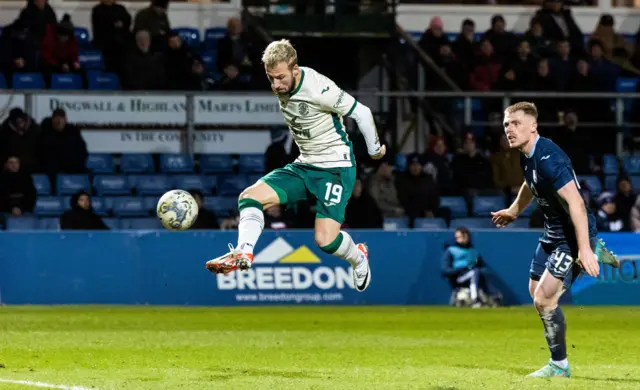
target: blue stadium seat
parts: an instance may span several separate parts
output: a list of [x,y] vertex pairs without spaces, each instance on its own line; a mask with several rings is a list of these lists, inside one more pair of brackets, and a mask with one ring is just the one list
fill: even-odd
[[447,224],[445,220],[440,218],[416,218],[414,228],[417,229],[447,229]]
[[631,176],[630,179],[631,179],[631,183],[633,190],[637,191],[640,190],[640,176]]
[[33,217],[24,216],[20,217],[8,217],[6,221],[6,230],[11,231],[15,231],[34,230],[38,229],[38,220]]
[[617,184],[618,176],[616,175],[609,175],[605,176],[605,190],[612,191],[617,191]]
[[0,75],[0,89],[8,89],[8,86],[5,78],[3,74],[1,72]]
[[71,195],[83,190],[90,193],[91,187],[89,180],[87,175],[79,174],[59,174],[57,177],[57,195]]
[[178,189],[182,189],[188,191],[192,189],[197,189],[203,192],[204,195],[207,195],[211,193],[212,187],[209,187],[205,176],[199,175],[177,175],[173,177],[173,187]]
[[156,213],[157,205],[159,200],[159,196],[146,196],[148,197],[143,197],[143,205],[145,209],[151,213]]
[[38,228],[42,230],[53,230],[57,231],[60,230],[60,222],[59,218],[40,218],[38,222]]
[[102,217],[107,216],[108,216],[109,212],[112,208],[108,206],[106,198],[98,197],[92,197],[91,200],[92,207],[95,213]]
[[532,200],[525,210],[521,213],[521,217],[530,217],[535,209],[538,207],[538,204],[536,200]]
[[461,218],[457,219],[452,219],[450,228],[455,229],[461,227],[465,227],[471,229],[490,229],[495,228],[490,218]]
[[36,189],[37,195],[41,196],[44,195],[51,195],[51,187],[49,179],[47,175],[41,174],[33,174],[32,177],[34,185]]
[[164,229],[160,222],[158,218],[129,218],[121,220],[121,229],[130,230],[155,230]]
[[233,161],[230,155],[214,154],[202,154],[199,159],[200,171],[203,173],[229,173],[233,171]]
[[241,154],[239,160],[239,167],[241,172],[248,173],[265,173],[265,159],[264,154]]
[[204,43],[206,47],[211,48],[216,47],[219,39],[225,36],[227,30],[223,28],[209,28],[205,30],[204,39]]
[[237,206],[238,202],[236,197],[205,197],[205,207],[213,211],[217,216],[221,217],[225,217],[233,214],[233,211],[237,210]]
[[134,186],[138,195],[161,195],[173,188],[169,176],[165,175],[141,175],[136,177]]
[[608,154],[603,156],[603,172],[608,175],[613,174],[618,174],[618,160],[616,156]]
[[82,79],[80,75],[74,74],[55,74],[55,73],[51,75],[51,89],[58,90],[82,90],[83,88]]
[[119,230],[120,228],[120,219],[116,218],[103,218],[103,221],[107,227],[111,230]]
[[143,201],[141,197],[120,197],[114,199],[113,211],[116,216],[125,217],[139,217],[148,216],[148,211],[144,207]]
[[120,85],[120,81],[118,75],[114,73],[103,72],[95,71],[88,71],[87,74],[87,79],[88,89],[91,90],[116,91],[121,89]]
[[402,229],[408,229],[409,227],[409,218],[407,217],[399,217],[397,218],[385,218],[383,224],[383,229],[387,231],[392,231]]
[[96,190],[97,194],[101,196],[106,195],[131,195],[131,190],[127,177],[123,175],[98,175],[94,177],[93,183]]
[[582,176],[577,176],[579,183],[584,183],[584,184],[591,193],[595,194],[599,194],[602,190],[602,185],[600,181],[597,176],[591,175],[580,175]]
[[160,157],[160,168],[161,172],[168,173],[192,173],[194,170],[194,165],[193,160],[190,155],[184,154],[162,154]]
[[404,154],[400,153],[396,155],[395,162],[395,168],[399,170],[400,171],[405,171],[407,166],[407,156]]
[[36,204],[34,210],[34,214],[38,216],[58,216],[62,214],[64,209],[61,198],[57,197],[37,197]]
[[622,92],[620,93],[629,92],[636,92],[636,91],[638,84],[639,79],[637,78],[618,78],[616,81],[616,92]]
[[476,196],[473,200],[473,215],[475,216],[482,217],[489,216],[491,212],[502,210],[505,206],[505,200],[503,196]]
[[513,222],[511,224],[507,225],[506,229],[527,229],[529,228],[530,218],[529,218],[521,216]]
[[624,169],[627,174],[632,175],[640,174],[640,156],[627,156],[623,161],[623,165]]
[[202,52],[201,53],[201,58],[205,66],[206,70],[210,72],[215,71],[217,70],[217,66],[216,62],[217,58],[217,52],[214,50],[209,49]]
[[243,190],[249,186],[248,178],[244,175],[224,175],[219,178],[217,191],[219,195],[239,195]]
[[193,48],[197,48],[201,42],[200,32],[197,28],[181,27],[179,28],[175,28],[173,29],[187,45]]
[[441,198],[441,207],[446,207],[450,209],[452,213],[452,217],[456,218],[459,217],[468,217],[467,205],[463,197],[454,197],[446,196]]
[[38,73],[15,73],[12,77],[12,88],[18,90],[26,90],[45,89],[45,83],[42,74]]
[[87,161],[86,166],[92,173],[115,173],[115,166],[113,158],[110,154],[89,154]]
[[154,167],[154,163],[151,154],[143,154],[133,153],[131,154],[122,154],[120,161],[120,168],[123,173],[152,173],[155,171]]
[[104,58],[101,52],[96,50],[90,50],[88,51],[81,51],[78,58],[82,69],[86,71],[97,70],[102,70],[104,67]]
[[81,27],[75,27],[74,30],[74,34],[80,48],[87,48],[91,47],[89,30],[87,28]]

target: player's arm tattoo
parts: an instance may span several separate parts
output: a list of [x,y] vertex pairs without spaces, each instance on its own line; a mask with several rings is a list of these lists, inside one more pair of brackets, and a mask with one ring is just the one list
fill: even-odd
[[569,215],[573,224],[575,231],[579,250],[585,250],[590,249],[588,220],[586,206],[584,201],[579,191],[575,181],[571,181],[566,184],[558,191],[558,195],[566,202],[568,209]]
[[533,199],[533,194],[530,189],[528,185],[525,180],[522,185],[520,189],[516,198],[513,203],[509,208],[509,211],[518,216],[526,209]]

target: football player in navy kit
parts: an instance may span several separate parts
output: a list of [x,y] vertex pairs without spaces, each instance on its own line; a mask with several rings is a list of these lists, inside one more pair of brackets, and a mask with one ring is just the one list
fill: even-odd
[[569,157],[552,141],[539,135],[537,129],[537,108],[533,103],[521,102],[506,108],[503,123],[510,147],[520,150],[522,167],[525,179],[515,200],[509,208],[492,213],[492,222],[499,227],[503,227],[514,221],[535,197],[545,217],[544,232],[541,237],[532,261],[530,271],[529,290],[544,327],[544,332],[551,354],[551,361],[539,370],[529,375],[537,377],[570,377],[571,371],[567,358],[565,317],[557,303],[561,295],[584,269],[590,275],[596,277],[599,273],[599,263],[609,264],[616,268],[620,265],[614,254],[605,248],[604,243],[597,239],[596,220],[580,195],[580,187]]

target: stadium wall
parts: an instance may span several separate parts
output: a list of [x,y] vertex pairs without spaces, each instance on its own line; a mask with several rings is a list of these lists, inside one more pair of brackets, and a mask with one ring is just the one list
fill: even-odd
[[[222,276],[211,275],[204,267],[205,261],[224,252],[228,242],[235,242],[237,232],[214,232],[123,231],[113,232],[0,232],[0,299],[3,304],[139,304],[162,305],[221,305],[332,304],[418,305],[447,304],[450,296],[449,284],[440,276],[440,259],[445,245],[452,237],[451,231],[352,231],[354,240],[369,244],[373,273],[370,287],[364,294],[353,291],[350,271],[343,261],[325,254],[314,245],[312,232],[306,231],[266,231],[259,240],[253,271]],[[529,263],[537,244],[539,231],[478,231],[473,233],[474,243],[487,261],[489,278],[503,293],[507,304],[529,304],[530,300],[527,287]],[[599,279],[581,277],[565,299],[580,304],[639,305],[640,301],[638,270],[640,255],[640,236],[632,234],[602,234],[609,246],[625,260],[622,270],[605,269]]]

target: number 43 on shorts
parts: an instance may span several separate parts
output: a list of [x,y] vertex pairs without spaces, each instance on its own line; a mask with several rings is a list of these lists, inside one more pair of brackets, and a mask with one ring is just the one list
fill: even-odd
[[573,258],[569,255],[567,253],[558,251],[554,255],[552,259],[554,268],[558,272],[564,274],[570,269],[573,263]]
[[326,183],[326,190],[324,198],[325,204],[327,206],[337,204],[339,204],[342,198],[343,188],[340,184]]

